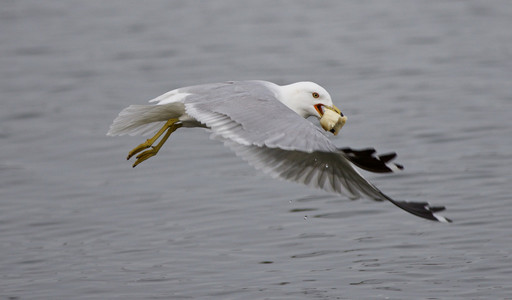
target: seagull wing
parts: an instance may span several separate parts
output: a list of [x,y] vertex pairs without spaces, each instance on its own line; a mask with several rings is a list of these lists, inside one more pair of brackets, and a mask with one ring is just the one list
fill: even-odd
[[211,128],[213,136],[222,141],[237,154],[256,168],[274,177],[296,182],[327,191],[342,194],[354,200],[364,195],[379,201],[386,200],[407,211],[423,218],[440,221],[450,221],[433,213],[444,209],[440,207],[432,207],[427,203],[405,202],[393,200],[360,175],[347,158],[345,153],[337,149],[318,127],[300,116],[280,102],[269,83],[256,81],[246,81],[244,82],[232,82],[210,86],[202,92],[203,86],[190,87],[182,91],[191,94],[184,99],[186,112],[200,122]]
[[451,222],[450,219],[434,214],[445,209],[441,206],[432,206],[426,202],[411,202],[394,200],[382,192],[370,182],[363,177],[352,165],[342,152],[320,152],[316,151],[311,153],[273,148],[242,145],[229,140],[224,140],[225,145],[231,148],[235,153],[257,169],[274,177],[300,183],[327,191],[345,195],[352,199],[356,199],[363,195],[377,201],[386,200],[406,211],[420,217],[431,220],[443,222]]

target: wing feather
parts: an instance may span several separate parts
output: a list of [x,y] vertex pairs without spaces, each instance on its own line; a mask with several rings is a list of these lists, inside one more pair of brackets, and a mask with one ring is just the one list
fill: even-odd
[[239,156],[257,169],[274,177],[296,182],[327,191],[342,194],[354,199],[361,197],[360,190],[370,197],[376,200],[382,200],[384,199],[377,189],[362,177],[342,155],[338,153],[315,152],[311,153],[296,151],[291,151],[275,148],[242,145],[231,140],[227,140],[217,137],[220,139]]

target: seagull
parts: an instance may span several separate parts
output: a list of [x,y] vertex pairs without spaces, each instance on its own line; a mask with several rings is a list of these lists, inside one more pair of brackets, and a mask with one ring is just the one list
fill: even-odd
[[[442,206],[432,206],[426,202],[413,202],[393,200],[361,175],[357,168],[376,173],[389,173],[402,169],[401,165],[391,162],[396,156],[396,152],[378,156],[373,148],[362,149],[338,148],[327,136],[328,130],[335,135],[347,119],[333,103],[330,95],[324,88],[314,82],[300,82],[281,86],[267,81],[251,80],[204,84],[174,89],[150,101],[150,105],[131,105],[121,111],[110,127],[107,135],[112,136],[122,135],[153,134],[153,136],[129,152],[127,160],[136,155],[133,167],[156,155],[172,133],[178,129],[199,127],[209,129],[212,138],[220,141],[255,168],[273,177],[299,183],[326,191],[343,195],[351,199],[364,197],[379,201],[387,201],[412,214],[425,219],[442,222],[451,222],[451,220],[435,213],[446,209]],[[324,126],[324,119],[333,114],[337,115],[330,126]],[[308,120],[309,116],[319,119],[323,130]]]

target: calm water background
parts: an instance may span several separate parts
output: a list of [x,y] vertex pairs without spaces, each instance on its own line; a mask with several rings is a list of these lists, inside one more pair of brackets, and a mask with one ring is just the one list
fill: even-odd
[[[0,299],[512,299],[512,199],[511,195],[512,131],[512,6],[509,1],[261,1],[249,3],[237,1],[10,1],[0,4]],[[333,139],[338,146],[375,147],[381,152],[397,151],[406,171],[396,175],[366,175],[393,198],[429,202],[449,208],[445,214],[456,221],[449,225],[425,221],[407,214],[389,204],[366,200],[352,201],[290,183],[273,180],[253,170],[200,129],[179,130],[158,155],[133,170],[125,158],[128,151],[145,139],[141,137],[105,137],[106,130],[119,111],[130,104],[139,104],[179,86],[236,79],[263,79],[282,84],[303,80],[315,81],[326,87],[349,120],[341,135]]]

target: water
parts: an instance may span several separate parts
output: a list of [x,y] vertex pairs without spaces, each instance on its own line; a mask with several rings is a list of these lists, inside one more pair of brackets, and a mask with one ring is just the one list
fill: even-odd
[[[251,4],[239,1],[193,2],[163,1],[3,1],[0,7],[0,142],[0,299],[512,299],[512,228],[510,191],[512,152],[512,95],[512,8],[507,1],[324,1],[320,2],[260,1]],[[141,137],[105,137],[109,124],[121,109],[130,104],[140,104],[175,87],[234,79],[264,79],[282,84],[312,79],[327,88],[349,120],[335,143],[340,146],[375,147],[381,152],[397,151],[406,171],[396,175],[366,175],[378,186],[393,197],[448,206],[445,215],[456,221],[449,225],[425,221],[407,214],[389,204],[362,200],[354,202],[290,183],[273,180],[253,170],[200,129],[177,131],[159,154],[133,170],[125,158],[128,151],[145,139]]]

